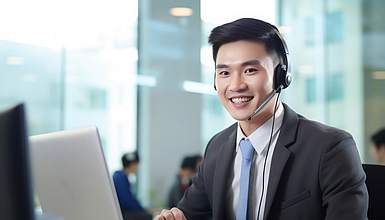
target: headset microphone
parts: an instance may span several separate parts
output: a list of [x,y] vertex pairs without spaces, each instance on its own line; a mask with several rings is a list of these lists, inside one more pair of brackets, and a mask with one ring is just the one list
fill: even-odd
[[280,92],[281,90],[281,86],[280,88],[276,90],[274,89],[262,103],[258,107],[254,112],[254,113],[249,116],[248,120],[250,120],[260,112],[270,101],[275,95],[276,94]]

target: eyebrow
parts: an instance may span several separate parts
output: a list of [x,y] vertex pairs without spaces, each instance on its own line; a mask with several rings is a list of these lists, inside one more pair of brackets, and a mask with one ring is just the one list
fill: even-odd
[[[254,60],[249,60],[242,63],[241,65],[242,67],[250,65],[259,65],[261,62],[259,60],[253,59]],[[223,64],[217,64],[216,66],[216,70],[217,69],[229,68],[229,65]]]

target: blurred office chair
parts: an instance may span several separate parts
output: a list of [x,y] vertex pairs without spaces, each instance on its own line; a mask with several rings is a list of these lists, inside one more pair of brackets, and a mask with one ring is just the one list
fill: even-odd
[[363,164],[363,168],[366,174],[366,183],[368,190],[369,196],[369,200],[368,219],[373,220],[385,219],[385,166],[375,165]]

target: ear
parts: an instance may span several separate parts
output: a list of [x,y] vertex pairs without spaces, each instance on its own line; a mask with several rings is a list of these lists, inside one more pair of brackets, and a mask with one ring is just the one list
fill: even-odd
[[279,64],[282,63],[280,58],[275,51],[273,51],[269,53],[269,55],[271,58],[273,62],[273,66],[275,70]]

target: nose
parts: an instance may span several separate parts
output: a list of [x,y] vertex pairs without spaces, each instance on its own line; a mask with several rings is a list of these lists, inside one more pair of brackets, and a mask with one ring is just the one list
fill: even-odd
[[244,77],[240,74],[233,74],[230,79],[230,83],[229,90],[232,91],[241,91],[246,89],[247,88],[247,84],[245,82]]

